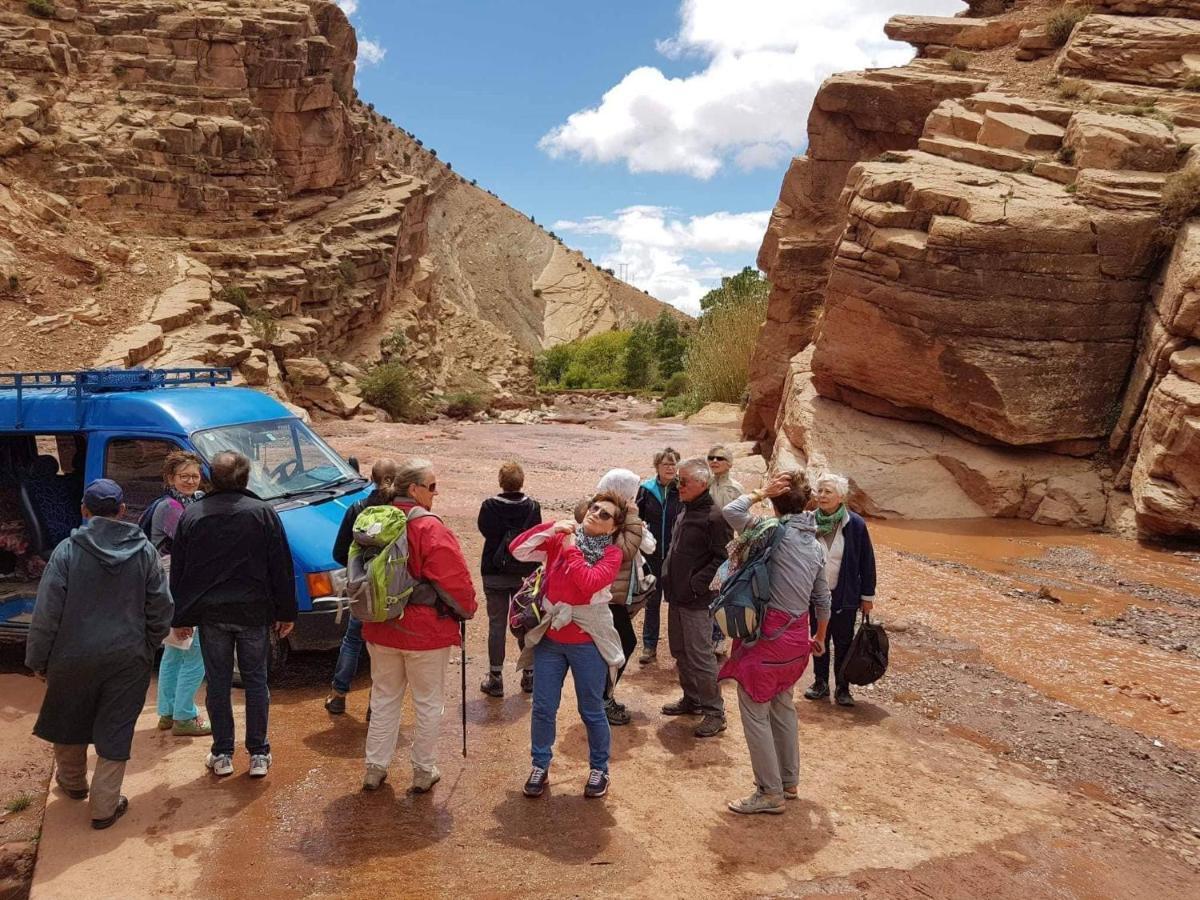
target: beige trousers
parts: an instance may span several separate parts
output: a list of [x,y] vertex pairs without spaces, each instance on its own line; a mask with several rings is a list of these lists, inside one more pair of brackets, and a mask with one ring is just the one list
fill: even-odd
[[370,700],[372,714],[366,741],[366,764],[386,768],[392,760],[398,740],[405,693],[410,687],[416,716],[411,752],[411,760],[414,770],[432,771],[436,765],[439,730],[444,708],[444,679],[450,655],[450,647],[434,650],[408,651],[367,643],[371,661],[372,682]]
[[[90,811],[92,819],[106,819],[115,812],[118,804],[126,765],[126,761],[115,761],[98,756],[95,770],[90,787]],[[54,750],[56,769],[56,782],[66,790],[89,790],[87,775],[87,744],[59,744],[55,743]]]

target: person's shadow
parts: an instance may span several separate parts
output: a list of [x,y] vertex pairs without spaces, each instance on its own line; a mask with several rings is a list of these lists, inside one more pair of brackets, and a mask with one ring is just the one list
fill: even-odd
[[611,831],[617,822],[603,800],[588,800],[578,793],[579,785],[563,783],[557,786],[562,793],[555,795],[555,785],[549,785],[543,798],[526,798],[521,792],[513,791],[493,809],[497,825],[488,831],[488,837],[498,843],[520,850],[535,853],[555,862],[567,864],[581,864],[590,862],[603,854],[612,839]]
[[831,840],[835,830],[826,808],[804,797],[793,801],[785,801],[784,815],[739,815],[727,810],[721,821],[710,829],[707,844],[720,875],[730,876],[742,873],[775,874],[784,866],[791,866],[808,861]]

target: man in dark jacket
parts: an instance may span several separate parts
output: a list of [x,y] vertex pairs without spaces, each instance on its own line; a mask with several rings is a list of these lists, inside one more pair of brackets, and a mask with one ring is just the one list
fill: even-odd
[[231,697],[235,649],[246,698],[246,747],[251,757],[250,776],[265,777],[272,761],[268,739],[269,695],[266,680],[272,633],[281,641],[293,629],[297,611],[292,558],[281,521],[271,506],[247,490],[250,461],[238,452],[218,452],[211,462],[213,492],[189,506],[179,524],[174,541],[170,579],[176,603],[173,623],[178,638],[190,636],[193,626],[203,628],[202,650],[208,682],[206,707],[213,730],[213,745],[205,765],[217,775],[231,775],[235,736]]
[[662,567],[671,543],[674,524],[682,508],[676,482],[679,454],[669,446],[654,455],[655,476],[640,484],[636,499],[639,518],[649,526],[656,543],[655,551],[646,558],[656,580],[655,588],[646,601],[642,635],[643,652],[639,658],[639,665],[645,665],[655,661],[660,634],[662,587]]
[[126,509],[121,488],[113,481],[98,478],[84,490],[82,512],[85,523],[56,547],[41,579],[26,646],[26,665],[47,682],[47,689],[33,733],[54,744],[57,784],[74,800],[88,797],[87,744],[94,744],[98,759],[90,788],[92,825],[99,830],[111,826],[126,810],[129,802],[120,793],[136,721],[145,701],[157,648],[169,630],[173,605],[158,554],[137,524],[121,521]]
[[[354,503],[347,509],[338,531],[332,552],[333,559],[344,567],[348,564],[349,551],[353,541],[353,525],[359,514],[366,508],[390,504],[394,498],[392,484],[396,474],[397,462],[390,458],[382,458],[374,462],[371,471],[371,478],[374,488],[368,496]],[[324,703],[324,707],[331,715],[345,714],[346,703],[345,699],[350,690],[350,684],[357,672],[364,647],[361,621],[350,615],[348,620],[332,680],[331,691]],[[371,712],[368,707],[368,721]]]
[[662,708],[664,715],[702,715],[703,719],[694,732],[697,737],[713,737],[726,729],[724,707],[717,681],[718,667],[712,639],[712,619],[708,609],[715,593],[709,586],[719,566],[727,557],[726,545],[732,539],[732,531],[707,490],[713,475],[703,458],[685,460],[679,467],[679,495],[685,506],[673,528],[671,544],[663,568],[664,591],[668,605],[668,638],[672,656],[676,659],[683,698]]
[[[507,548],[512,539],[541,522],[541,510],[538,502],[523,493],[524,475],[522,467],[516,462],[507,462],[501,466],[499,473],[500,494],[485,499],[478,514],[477,526],[484,539],[481,561],[481,571],[487,606],[489,629],[488,641],[489,673],[480,686],[480,690],[492,697],[504,697],[502,673],[505,656],[509,606],[512,595],[533,568],[530,564],[517,562]],[[521,687],[524,692],[532,694],[533,686],[532,668],[522,671]],[[518,638],[518,646],[524,650],[524,638]]]

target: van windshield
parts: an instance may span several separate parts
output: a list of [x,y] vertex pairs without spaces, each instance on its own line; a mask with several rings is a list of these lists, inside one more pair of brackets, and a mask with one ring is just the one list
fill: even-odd
[[214,428],[192,434],[192,441],[197,451],[209,462],[220,452],[231,450],[245,455],[252,462],[248,488],[262,499],[269,500],[315,492],[340,484],[360,480],[360,476],[299,419],[258,422]]

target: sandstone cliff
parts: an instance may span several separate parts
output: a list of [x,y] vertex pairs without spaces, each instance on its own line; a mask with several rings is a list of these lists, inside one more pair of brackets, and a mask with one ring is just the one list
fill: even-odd
[[989,515],[1171,535],[1200,534],[1200,308],[1200,221],[1177,223],[1200,206],[1200,94],[1200,4],[1173,0],[1103,0],[1058,28],[1063,3],[971,3],[1000,15],[944,18],[896,16],[886,31],[918,48],[918,59],[903,69],[834,76],[821,88],[809,117],[809,152],[791,164],[758,259],[774,284],[769,314],[754,361],[745,436],[765,443],[780,458],[853,476],[857,504],[877,514],[934,517]]
[[[332,415],[350,415],[361,407],[355,378],[381,355],[381,342],[404,344],[404,356],[434,389],[468,389],[503,395],[531,391],[530,354],[546,345],[657,314],[664,305],[591,267],[515,210],[469,184],[354,97],[356,37],[340,8],[325,0],[228,0],[224,2],[57,0],[38,18],[31,4],[8,0],[0,10],[0,245],[0,366],[15,368],[194,363],[235,366],[239,379]],[[548,281],[545,273],[567,268],[571,277]]]

